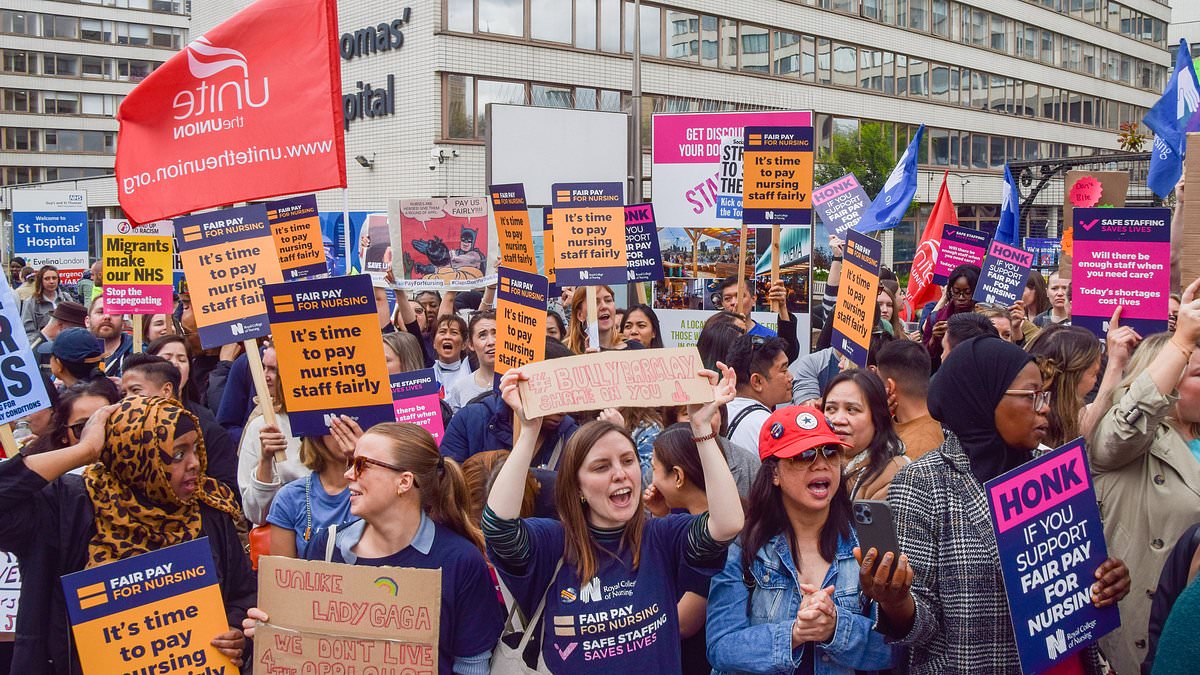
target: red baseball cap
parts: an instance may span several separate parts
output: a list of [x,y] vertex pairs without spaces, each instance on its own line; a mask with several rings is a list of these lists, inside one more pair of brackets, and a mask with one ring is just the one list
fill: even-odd
[[811,406],[789,406],[772,412],[760,430],[759,445],[760,459],[766,459],[773,456],[782,459],[794,457],[807,450],[827,445],[851,446],[840,438],[831,428],[823,412]]

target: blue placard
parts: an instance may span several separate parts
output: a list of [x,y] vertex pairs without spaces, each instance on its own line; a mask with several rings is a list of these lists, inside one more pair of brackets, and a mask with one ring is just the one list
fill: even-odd
[[652,203],[625,206],[626,237],[628,268],[627,282],[634,283],[664,280],[658,233]]
[[49,407],[50,403],[44,380],[40,373],[37,360],[30,348],[29,341],[20,316],[18,299],[8,284],[7,277],[0,280],[0,425],[25,417],[34,412]]
[[1090,591],[1095,572],[1108,556],[1098,505],[1083,440],[1078,439],[985,483],[1014,634],[1023,672],[1041,673],[1120,626],[1120,618],[1116,604],[1099,610],[1091,602]]

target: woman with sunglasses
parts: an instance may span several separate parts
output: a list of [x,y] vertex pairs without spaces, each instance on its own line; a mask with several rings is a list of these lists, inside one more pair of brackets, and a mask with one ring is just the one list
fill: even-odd
[[115,384],[106,378],[77,383],[61,393],[58,404],[52,410],[48,431],[40,435],[22,450],[22,454],[31,455],[67,447],[79,443],[82,431],[88,420],[97,410],[120,400],[120,394]]
[[[878,629],[895,642],[910,647],[905,672],[917,675],[952,673],[1020,674],[1021,668],[983,484],[1032,459],[1049,429],[1046,416],[1050,392],[1044,388],[1043,373],[1033,356],[996,336],[972,338],[956,346],[931,384],[928,397],[929,411],[945,428],[946,442],[896,474],[886,498],[892,509],[901,552],[898,571],[911,564],[911,589],[887,579],[896,563],[890,551],[880,558],[875,548],[861,553],[860,583],[865,595],[879,603]],[[1129,572],[1122,561],[1110,558],[1099,566],[1090,589],[1092,603],[1098,607],[1113,605],[1130,591]],[[1098,648],[1093,644],[1063,660],[1062,673],[1102,674]]]
[[173,400],[130,395],[119,403],[99,409],[86,424],[76,442],[67,447],[0,463],[0,549],[18,555],[22,583],[11,672],[62,675],[77,674],[80,660],[70,633],[67,605],[60,580],[61,576],[204,537],[211,549],[229,629],[217,635],[194,635],[192,650],[206,642],[239,664],[245,642],[240,626],[248,608],[254,604],[256,582],[238,535],[241,511],[233,491],[206,475],[206,454],[197,419]]
[[922,341],[929,352],[935,371],[941,362],[943,348],[942,341],[947,329],[947,323],[950,317],[956,314],[974,311],[975,302],[973,298],[981,269],[975,265],[964,264],[955,268],[949,275],[944,297],[938,307],[927,317],[922,330]]
[[[790,406],[771,413],[760,434],[759,453],[763,463],[751,490],[746,526],[740,541],[731,546],[723,571],[712,580],[708,608],[708,656],[715,672],[812,673],[819,675],[852,675],[857,670],[879,670],[892,666],[892,650],[873,628],[872,604],[859,599],[859,566],[853,554],[857,541],[851,522],[851,502],[842,473],[842,450],[848,444],[834,432],[819,409],[805,406]],[[904,565],[895,573],[901,587],[912,575]]]
[[700,371],[713,386],[714,401],[689,407],[691,432],[703,469],[709,511],[697,516],[682,514],[647,520],[643,509],[641,473],[633,440],[625,429],[603,421],[589,422],[573,434],[564,451],[554,489],[561,520],[520,517],[522,499],[541,419],[525,419],[517,386],[525,377],[519,368],[508,371],[501,382],[501,393],[521,424],[520,436],[494,483],[483,516],[483,527],[495,568],[528,618],[543,604],[540,661],[552,672],[591,673],[679,673],[681,667],[677,603],[684,592],[706,582],[723,564],[728,544],[742,528],[742,509],[737,487],[716,441],[711,419],[733,398],[736,375],[721,364],[722,381],[711,371]]
[[[486,675],[491,654],[506,620],[483,553],[483,537],[469,517],[469,492],[461,468],[454,460],[442,457],[430,433],[413,424],[385,423],[373,426],[357,440],[345,477],[349,482],[350,514],[357,519],[336,529],[331,551],[328,528],[317,534],[306,549],[306,558],[355,565],[441,569],[442,594],[438,648],[438,674]],[[248,637],[253,637],[256,621],[269,622],[269,617],[258,608],[251,608],[243,625]]]

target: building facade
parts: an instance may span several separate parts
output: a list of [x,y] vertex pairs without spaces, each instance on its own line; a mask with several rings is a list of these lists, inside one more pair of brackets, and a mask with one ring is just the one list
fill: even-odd
[[[634,31],[640,31],[644,193],[652,196],[650,132],[654,112],[790,109],[814,111],[817,146],[827,148],[835,134],[855,134],[863,123],[880,123],[899,154],[922,122],[928,131],[921,149],[918,200],[932,203],[945,170],[964,224],[990,230],[999,218],[1000,179],[1005,161],[1085,156],[1117,149],[1120,123],[1140,120],[1162,91],[1170,70],[1167,33],[1172,13],[1165,0],[706,0],[635,3],[621,0],[428,0],[387,7],[359,0],[339,2],[340,31],[348,35],[402,18],[403,46],[386,51],[343,54],[343,92],[353,97],[365,88],[394,98],[394,114],[350,119],[346,135],[350,210],[383,210],[389,197],[483,193],[485,178],[486,105],[493,102],[630,112]],[[235,0],[213,0],[193,9],[192,33],[198,36],[243,5]],[[1031,236],[1057,233],[1057,205],[1036,206],[1027,225]],[[910,258],[925,211],[895,232],[895,258]],[[341,211],[340,195],[322,195],[322,208]],[[430,170],[430,152],[444,147],[446,159]]]
[[1184,0],[1170,0],[1172,10],[1171,23],[1168,30],[1168,45],[1173,59],[1178,49],[1178,45],[1181,38],[1186,39],[1194,57],[1200,57],[1200,3]]
[[58,2],[47,0],[15,0],[0,7],[0,186],[91,177],[112,174],[118,126],[114,116],[121,100],[139,81],[187,43],[187,8],[184,0],[93,0],[89,2]]

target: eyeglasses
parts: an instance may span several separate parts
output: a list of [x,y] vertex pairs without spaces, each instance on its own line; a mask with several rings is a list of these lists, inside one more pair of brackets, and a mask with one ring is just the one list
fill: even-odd
[[1040,409],[1048,405],[1050,401],[1052,392],[1049,390],[1005,390],[1005,396],[1019,396],[1031,399],[1035,410]]
[[354,456],[347,461],[347,467],[354,479],[359,477],[367,465],[372,465],[387,469],[396,472],[403,472],[407,470],[394,465],[362,456]]
[[953,297],[965,298],[969,298],[973,295],[973,291],[970,289],[960,289],[952,287],[948,290]]
[[84,420],[74,424],[68,425],[67,429],[68,428],[76,439],[80,438],[83,430],[88,420]]
[[790,458],[791,461],[806,464],[810,464],[815,461],[818,453],[826,459],[831,459],[838,455],[840,450],[839,446],[833,445],[826,445],[806,450]]

